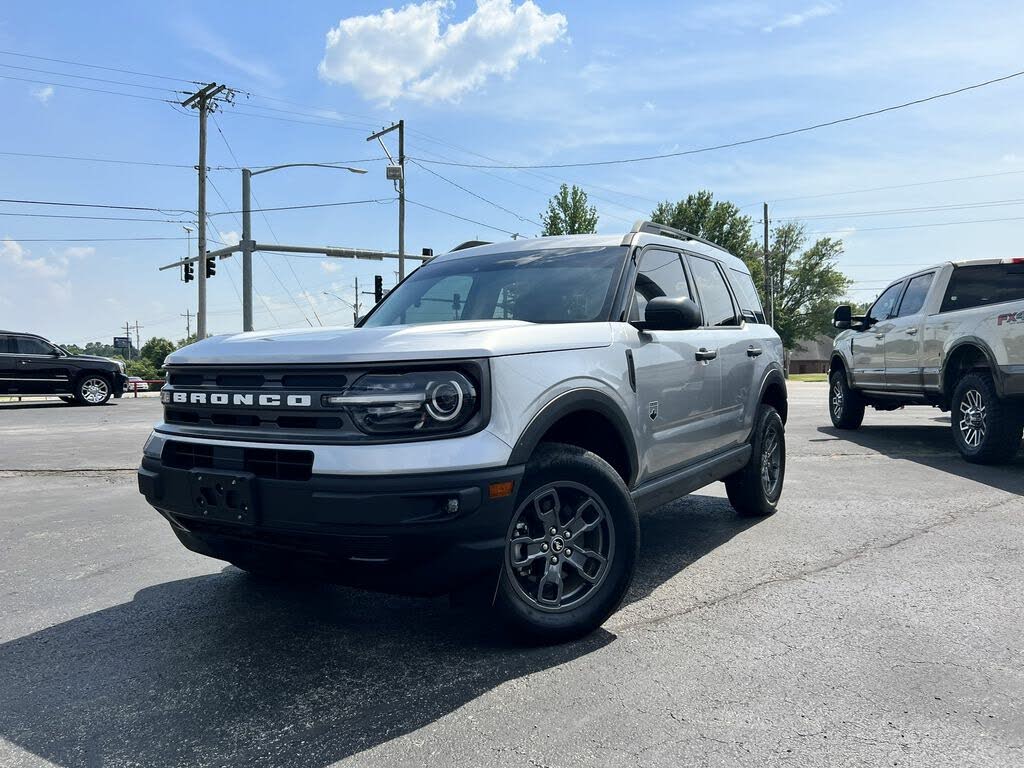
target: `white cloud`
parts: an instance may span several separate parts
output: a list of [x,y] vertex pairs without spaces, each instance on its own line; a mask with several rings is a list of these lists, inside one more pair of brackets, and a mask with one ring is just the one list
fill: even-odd
[[65,262],[70,259],[79,259],[89,257],[94,255],[96,251],[95,247],[89,246],[72,246],[64,249],[61,254],[61,257],[65,259]]
[[32,258],[31,252],[16,241],[5,237],[0,243],[0,260],[20,271],[28,273],[41,278],[51,278],[66,275],[67,259],[57,259],[55,264],[42,257]]
[[47,85],[36,89],[32,89],[32,95],[41,103],[45,105],[50,101],[56,91],[52,85]]
[[493,75],[511,75],[522,60],[536,58],[542,48],[564,37],[568,19],[561,13],[546,14],[531,0],[514,7],[512,0],[477,0],[476,10],[462,22],[446,23],[446,14],[454,5],[447,0],[427,0],[418,4],[409,4],[398,10],[387,9],[378,14],[346,18],[328,32],[325,55],[319,66],[320,75],[327,81],[353,85],[365,98],[388,103],[404,96],[424,101],[454,101],[480,87]]
[[839,6],[834,3],[820,3],[799,12],[789,14],[773,24],[763,27],[764,32],[772,32],[777,29],[798,27],[809,21],[814,19],[831,15],[838,11]]
[[320,262],[320,266],[323,271],[329,273],[333,273],[337,272],[341,270],[341,265],[330,260],[325,260]]

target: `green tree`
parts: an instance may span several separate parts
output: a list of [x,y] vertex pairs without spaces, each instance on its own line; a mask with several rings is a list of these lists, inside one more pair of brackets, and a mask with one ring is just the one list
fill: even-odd
[[712,193],[707,190],[701,190],[676,203],[668,201],[658,204],[650,216],[652,221],[677,228],[720,245],[747,262],[756,278],[763,275],[763,268],[758,264],[754,273],[756,257],[760,250],[753,236],[751,217],[742,215],[735,204],[725,201],[715,201]]
[[163,378],[163,374],[152,363],[149,359],[142,357],[131,360],[126,363],[126,373],[130,376],[138,376],[147,380],[154,380]]
[[541,214],[543,225],[542,236],[574,234],[591,234],[595,232],[598,220],[596,208],[588,205],[588,199],[584,190],[574,185],[570,188],[563,182],[558,193],[549,200],[547,212]]
[[152,337],[141,347],[141,357],[149,362],[154,370],[162,369],[165,358],[176,349],[175,344],[171,341],[167,339],[159,337]]
[[774,295],[775,328],[787,349],[792,349],[799,340],[812,339],[821,334],[834,335],[835,331],[831,324],[832,312],[849,287],[850,281],[839,269],[836,262],[844,251],[842,240],[827,237],[819,239],[805,249],[807,238],[803,224],[793,222],[774,227],[768,257],[768,263]]

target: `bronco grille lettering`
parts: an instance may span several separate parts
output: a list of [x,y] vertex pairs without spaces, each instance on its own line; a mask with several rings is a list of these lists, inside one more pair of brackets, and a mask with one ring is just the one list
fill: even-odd
[[218,392],[214,393],[174,391],[170,393],[165,392],[164,402],[169,402],[186,404],[231,406],[292,407],[312,407],[312,395],[306,394],[290,394],[286,395],[274,394],[232,393]]

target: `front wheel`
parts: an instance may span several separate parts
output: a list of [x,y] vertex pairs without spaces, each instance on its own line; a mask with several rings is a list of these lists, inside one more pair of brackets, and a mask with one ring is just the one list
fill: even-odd
[[983,370],[966,374],[961,378],[954,390],[952,406],[951,421],[955,442],[962,457],[969,462],[983,464],[997,464],[1012,461],[1021,445],[1022,424],[1019,415],[1006,403],[999,398],[991,375]]
[[507,535],[504,558],[495,607],[510,629],[521,638],[532,642],[557,643],[581,637],[601,625],[620,604],[632,579],[639,546],[639,525],[636,511],[627,487],[612,467],[600,457],[579,447],[554,443],[541,446],[528,464]]
[[829,382],[829,410],[831,421],[836,429],[856,429],[860,427],[863,421],[865,410],[865,404],[859,392],[850,388],[843,370],[834,370],[830,373]]
[[763,404],[759,410],[755,424],[751,444],[751,456],[746,466],[726,479],[725,484],[730,503],[740,516],[751,517],[763,517],[775,513],[781,495],[784,481],[786,461],[784,425],[778,412],[770,406]]
[[104,404],[110,399],[112,392],[110,381],[107,377],[97,374],[86,374],[79,382],[76,387],[75,398],[79,403],[91,406]]

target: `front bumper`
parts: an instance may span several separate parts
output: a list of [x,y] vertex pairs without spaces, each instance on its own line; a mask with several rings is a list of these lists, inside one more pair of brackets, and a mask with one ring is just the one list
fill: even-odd
[[[218,474],[218,467],[182,469],[166,465],[161,459],[146,455],[137,473],[140,492],[170,523],[181,543],[194,552],[229,561],[278,561],[326,580],[384,591],[412,594],[439,594],[498,573],[523,467],[499,467],[481,470],[366,476],[313,475],[304,481],[245,476],[251,499],[251,512],[242,523],[206,517],[194,498],[196,474]],[[512,494],[492,499],[491,485],[512,482]]]
[[113,377],[112,390],[112,395],[116,398],[120,398],[125,391],[128,383],[128,379],[127,375],[119,373],[115,373]]

